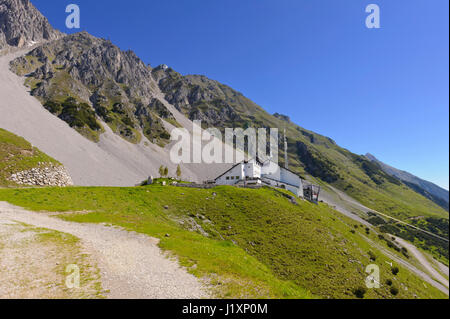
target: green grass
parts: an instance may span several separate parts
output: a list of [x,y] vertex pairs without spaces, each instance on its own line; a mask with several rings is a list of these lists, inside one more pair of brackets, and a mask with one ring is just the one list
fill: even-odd
[[[33,233],[33,237],[23,242],[19,241],[14,243],[15,249],[24,248],[31,244],[39,244],[44,246],[42,248],[51,247],[52,254],[49,258],[57,259],[57,263],[51,264],[52,268],[51,271],[56,275],[55,282],[49,282],[43,277],[40,278],[42,286],[46,284],[53,287],[53,291],[59,298],[66,299],[78,299],[95,298],[100,299],[104,298],[99,269],[84,252],[79,238],[69,234],[48,229],[35,227],[27,224],[17,222],[14,227],[18,229],[17,231],[23,233]],[[65,282],[67,276],[66,267],[71,264],[76,264],[80,270],[80,289],[70,289],[66,287]],[[27,285],[29,290],[34,288],[34,287],[31,282]],[[0,251],[2,248],[0,237]],[[13,249],[13,247],[8,248]]]
[[[431,201],[382,171],[381,167],[360,156],[338,146],[334,141],[329,138],[307,130],[291,122],[287,122],[275,117],[238,92],[227,86],[200,76],[190,75],[184,77],[173,70],[168,70],[168,77],[161,81],[160,85],[163,92],[171,96],[187,92],[201,92],[210,97],[208,100],[200,99],[189,105],[182,103],[176,105],[187,116],[203,113],[205,127],[212,126],[221,128],[230,127],[278,128],[280,135],[285,128],[288,141],[288,156],[291,169],[304,177],[309,175],[331,184],[371,208],[400,219],[405,220],[413,216],[429,216],[445,218],[449,218],[448,212]],[[206,113],[212,111],[219,112],[225,107],[230,108],[230,116],[222,116],[218,120],[212,119],[207,124],[208,118]],[[279,155],[280,163],[284,165],[284,150],[280,150]]]
[[[210,280],[218,297],[247,298],[355,298],[353,291],[364,284],[366,266],[371,263],[369,251],[377,256],[376,262],[380,267],[383,280],[389,278],[400,288],[396,298],[446,298],[443,294],[428,285],[424,287],[423,281],[400,266],[399,275],[393,276],[386,259],[377,249],[370,246],[361,236],[365,231],[360,226],[355,230],[353,222],[325,205],[316,205],[303,201],[294,206],[284,195],[269,188],[254,190],[229,187],[219,187],[209,190],[155,185],[146,187],[126,188],[6,189],[0,191],[0,199],[32,210],[90,212],[81,214],[65,214],[60,217],[71,221],[113,224],[158,238],[161,248],[174,254],[191,273]],[[379,289],[367,291],[365,298],[393,298],[387,285]],[[370,234],[372,240],[378,242],[376,234]]]
[[37,167],[39,163],[47,163],[60,164],[60,163],[40,151],[24,139],[5,130],[0,128],[0,186],[15,186],[15,183],[8,181],[8,179],[12,174],[28,170],[32,168]]

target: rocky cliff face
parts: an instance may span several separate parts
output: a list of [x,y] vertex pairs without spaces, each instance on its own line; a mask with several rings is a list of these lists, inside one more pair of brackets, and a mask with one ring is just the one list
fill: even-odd
[[19,75],[27,75],[32,94],[41,100],[46,108],[88,137],[101,131],[101,125],[95,124],[96,118],[103,120],[118,134],[131,142],[140,142],[142,132],[152,142],[163,145],[170,137],[163,126],[162,119],[176,125],[172,115],[156,97],[159,90],[157,85],[152,76],[152,68],[146,65],[131,51],[123,52],[109,41],[94,37],[85,32],[81,32],[45,44],[33,50],[26,56],[16,60],[12,63],[12,67]]
[[21,47],[31,43],[41,42],[43,40],[54,40],[61,36],[62,34],[51,26],[46,18],[31,4],[29,0],[0,0],[0,49],[1,49],[7,46]]
[[[12,68],[17,74],[26,75],[26,84],[30,87],[32,95],[40,99],[45,108],[85,136],[95,141],[103,131],[101,119],[115,132],[130,142],[138,143],[144,134],[151,142],[166,146],[170,138],[163,121],[178,125],[166,106],[169,102],[190,119],[203,121],[204,126],[220,128],[278,128],[282,133],[285,129],[288,141],[288,156],[290,169],[304,176],[311,175],[329,183],[373,208],[399,217],[430,214],[443,215],[442,209],[427,201],[398,180],[387,174],[363,156],[356,155],[340,147],[331,139],[302,128],[281,115],[272,115],[240,93],[225,85],[201,75],[182,75],[164,65],[153,69],[144,63],[131,51],[124,52],[107,40],[96,38],[84,32],[45,43],[24,56],[13,61]],[[28,39],[41,39],[52,39],[57,36],[32,8],[16,15],[25,22],[26,28],[21,34],[20,22],[11,18],[18,9],[28,5],[29,1],[1,0],[3,19],[11,19],[3,23],[4,42],[17,43],[18,36]],[[309,114],[311,107],[298,105],[297,110],[308,116],[317,116]],[[280,165],[284,164],[284,150],[280,144]],[[7,4],[14,4],[14,10],[8,9]],[[21,18],[31,16],[35,18]]]
[[246,98],[240,93],[223,84],[200,75],[191,75],[183,76],[172,69],[168,68],[156,68],[152,73],[162,92],[165,93],[166,100],[192,120],[202,120],[205,125],[211,127],[235,127],[250,126],[249,123],[257,124],[254,114],[264,110]]

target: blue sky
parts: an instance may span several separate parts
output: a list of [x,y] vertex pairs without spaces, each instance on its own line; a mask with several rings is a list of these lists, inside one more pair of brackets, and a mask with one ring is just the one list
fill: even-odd
[[[279,112],[290,116],[292,120],[303,127],[333,138],[340,145],[358,154],[372,153],[386,163],[414,174],[449,189],[449,41],[449,0],[181,0],[158,0],[98,1],[78,0],[65,1],[31,0],[57,29],[69,33],[74,31],[65,28],[65,6],[74,2],[81,7],[81,28],[96,36],[107,38],[124,50],[131,49],[146,62],[154,66],[165,63],[183,74],[203,74],[233,87],[272,113]],[[381,10],[381,29],[367,29],[365,7],[371,3],[377,3]]]

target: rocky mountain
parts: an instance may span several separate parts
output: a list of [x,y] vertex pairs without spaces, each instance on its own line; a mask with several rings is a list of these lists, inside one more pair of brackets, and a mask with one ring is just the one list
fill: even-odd
[[[353,153],[337,145],[332,139],[305,129],[294,123],[285,115],[270,114],[241,93],[224,84],[201,75],[183,75],[164,65],[154,68],[144,63],[131,51],[123,52],[109,41],[97,38],[83,32],[44,43],[11,63],[11,68],[19,75],[24,76],[32,95],[38,98],[48,111],[94,142],[98,142],[104,131],[109,129],[130,143],[139,144],[145,136],[150,143],[164,147],[169,141],[168,128],[183,124],[186,128],[192,120],[202,120],[204,127],[215,127],[221,129],[232,127],[278,128],[281,135],[285,129],[288,141],[288,157],[290,169],[307,179],[338,189],[356,199],[368,207],[404,219],[414,216],[431,216],[448,217],[448,213],[427,198],[414,191],[402,181],[385,172],[381,166],[365,157]],[[284,164],[284,149],[280,146],[280,163]],[[199,170],[207,171],[206,164]],[[298,106],[300,112],[307,111]]]
[[153,143],[164,145],[168,140],[170,136],[163,126],[162,119],[177,125],[172,115],[161,102],[155,97],[158,92],[158,86],[152,76],[152,68],[146,65],[131,51],[123,52],[109,41],[94,37],[85,32],[81,32],[45,44],[34,49],[25,56],[14,61],[12,67],[20,75],[28,75],[27,83],[31,89],[31,94],[39,99],[48,110],[68,123],[85,136],[96,141],[102,130],[102,124],[97,121],[97,118],[108,124],[113,131],[133,143],[139,143],[143,134]]
[[31,4],[29,0],[0,0],[0,49],[1,49],[7,46],[22,47],[28,44],[40,42],[43,40],[52,40],[62,36],[61,33],[53,28],[45,17]]
[[417,192],[422,195],[428,198],[434,202],[448,211],[449,209],[449,191],[446,190],[432,183],[422,179],[410,173],[398,169],[384,163],[380,161],[374,156],[369,153],[365,156],[373,162],[378,164],[386,173],[397,178]]
[[[174,106],[187,117],[192,120],[202,120],[205,127],[213,126],[222,129],[226,127],[233,127],[278,128],[280,132],[279,142],[283,141],[281,135],[285,128],[288,141],[288,157],[290,169],[307,179],[312,178],[328,183],[360,201],[369,207],[403,218],[413,215],[417,216],[422,215],[449,216],[446,212],[423,196],[418,194],[397,178],[385,172],[378,164],[371,161],[364,156],[354,154],[349,151],[338,146],[332,139],[307,130],[290,121],[289,116],[278,114],[270,114],[239,92],[225,85],[201,75],[181,75],[169,67],[154,69],[152,73],[167,101]],[[280,143],[280,163],[284,165],[284,150]]]

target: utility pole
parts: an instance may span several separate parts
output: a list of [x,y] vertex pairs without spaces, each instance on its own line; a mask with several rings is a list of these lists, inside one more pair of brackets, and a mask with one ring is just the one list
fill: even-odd
[[286,129],[284,129],[284,144],[285,160],[285,168],[288,169],[289,169],[288,154],[288,146],[286,133]]

